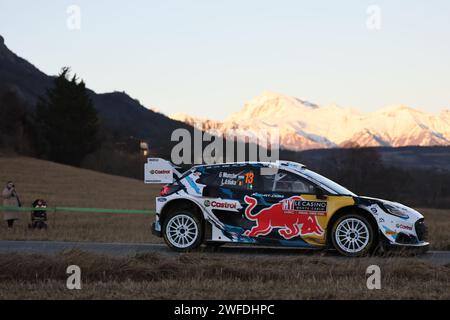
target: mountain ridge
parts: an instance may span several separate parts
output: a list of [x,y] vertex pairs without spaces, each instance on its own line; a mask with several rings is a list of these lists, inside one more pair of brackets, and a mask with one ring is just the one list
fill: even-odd
[[[247,130],[256,134],[259,130],[269,130],[275,128],[280,129],[281,147],[296,151],[313,149],[358,146],[400,147],[407,146],[450,146],[450,109],[444,109],[437,115],[403,105],[392,105],[371,113],[364,113],[354,109],[333,104],[322,106],[304,99],[267,91],[244,104],[242,110],[232,114],[223,121],[203,119],[203,129],[214,134],[222,134],[233,129],[239,134],[245,134]],[[156,149],[167,147],[162,141],[170,141],[170,136],[174,129],[182,128],[192,130],[197,118],[181,114],[168,117],[161,113],[150,110],[124,92],[97,93],[89,88],[88,91],[103,123],[109,127],[126,135],[150,141]],[[17,55],[6,46],[4,38],[0,34],[0,90],[14,89],[26,101],[29,109],[33,110],[39,96],[43,95],[53,84],[54,77],[46,74],[31,63]]]
[[283,148],[300,151],[311,149],[355,146],[368,147],[439,146],[445,146],[450,145],[450,110],[445,109],[438,114],[429,113],[403,105],[391,105],[373,112],[362,112],[352,108],[338,106],[334,104],[322,106],[305,100],[267,91],[245,103],[241,110],[230,115],[223,121],[200,119],[179,113],[169,116],[173,119],[179,120],[194,126],[196,122],[203,120],[204,124],[203,129],[218,134],[223,134],[229,130],[238,127],[242,128],[241,135],[246,129],[256,135],[258,130],[274,128],[280,128],[280,143]]

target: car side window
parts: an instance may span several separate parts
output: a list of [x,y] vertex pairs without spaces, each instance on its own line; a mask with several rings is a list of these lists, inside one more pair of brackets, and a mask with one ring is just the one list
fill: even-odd
[[313,194],[315,190],[315,185],[307,180],[297,175],[287,172],[283,171],[279,171],[272,175],[261,175],[264,191],[267,191],[283,193]]
[[227,188],[238,190],[253,190],[255,187],[257,178],[255,169],[247,166],[233,166],[231,167],[220,167],[208,170],[201,175],[198,182],[206,185],[210,187],[214,187]]
[[207,170],[204,170],[195,172],[200,176],[198,180],[197,181],[198,183],[203,184],[207,186],[214,186],[217,178],[218,173],[217,170],[211,169]]

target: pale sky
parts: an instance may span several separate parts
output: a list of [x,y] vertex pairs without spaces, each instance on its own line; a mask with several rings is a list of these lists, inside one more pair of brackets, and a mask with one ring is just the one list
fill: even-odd
[[[240,109],[245,102],[267,90],[301,98],[322,105],[333,103],[369,112],[393,104],[404,104],[429,112],[437,112],[450,106],[450,0],[423,1],[387,0],[300,1],[190,0],[171,1],[61,0],[0,0],[0,32],[9,48],[48,74],[57,74],[62,66],[69,66],[96,92],[125,91],[147,107],[156,107],[166,114],[184,112],[192,115],[220,119]],[[67,8],[71,5],[78,5],[81,11],[81,30],[69,30]],[[375,4],[380,11],[381,21],[379,30],[367,28],[368,8]]]

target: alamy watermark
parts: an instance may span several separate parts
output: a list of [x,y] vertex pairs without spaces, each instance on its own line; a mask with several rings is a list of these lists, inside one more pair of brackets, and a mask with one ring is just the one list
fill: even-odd
[[216,130],[204,130],[204,126],[202,122],[195,122],[193,134],[186,129],[181,128],[174,130],[171,137],[171,141],[178,142],[172,149],[171,154],[171,161],[175,164],[209,164],[229,162],[264,161],[271,162],[279,160],[280,138],[279,130],[275,128],[255,130],[235,129],[231,129],[222,131]]
[[81,290],[81,269],[79,266],[75,265],[71,265],[67,267],[66,272],[69,276],[67,279],[66,284],[67,289],[72,290]]
[[366,11],[367,16],[366,23],[367,28],[371,31],[376,31],[381,30],[382,20],[382,14],[381,7],[378,5],[369,5]]
[[377,290],[381,289],[381,270],[379,266],[377,265],[370,265],[366,270],[366,275],[370,275],[367,279],[366,284],[368,289],[371,290],[377,289]]
[[81,10],[80,6],[76,5],[71,5],[67,7],[66,11],[67,17],[66,24],[67,28],[71,31],[74,31],[81,30]]

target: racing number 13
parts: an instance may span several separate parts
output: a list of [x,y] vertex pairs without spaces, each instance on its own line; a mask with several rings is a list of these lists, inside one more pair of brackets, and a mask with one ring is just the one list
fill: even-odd
[[254,180],[254,174],[253,172],[249,172],[245,174],[245,183],[248,184],[253,184]]

